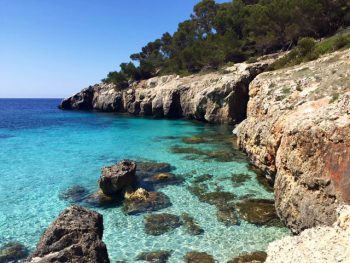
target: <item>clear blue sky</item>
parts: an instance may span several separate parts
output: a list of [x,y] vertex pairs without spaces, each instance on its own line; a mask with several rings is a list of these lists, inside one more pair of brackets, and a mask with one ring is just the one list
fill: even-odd
[[[174,32],[179,22],[188,18],[198,0],[0,0],[0,98],[26,98],[30,97],[39,98],[60,98],[65,97],[91,84],[98,83],[110,71],[115,70],[120,63],[128,61],[131,53],[138,52],[142,46],[159,37],[165,32]],[[226,2],[226,0],[220,0],[216,2]]]

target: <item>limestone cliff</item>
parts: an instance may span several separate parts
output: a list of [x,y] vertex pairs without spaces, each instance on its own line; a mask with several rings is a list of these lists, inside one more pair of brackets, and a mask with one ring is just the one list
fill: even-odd
[[253,64],[241,63],[215,72],[198,74],[185,77],[181,77],[173,75],[155,77],[148,80],[133,83],[126,89],[118,89],[114,84],[98,84],[85,89],[71,97],[63,100],[60,106],[63,109],[94,110],[112,112],[123,112],[135,115],[174,118],[182,118],[193,119],[215,123],[228,123],[233,124],[238,123],[246,117],[246,107],[248,100],[248,87],[250,82],[259,74],[265,70],[268,65],[274,60],[269,58]]
[[249,92],[250,98],[248,105],[247,118],[235,129],[240,147],[246,151],[255,165],[263,169],[275,179],[274,187],[277,213],[293,232],[297,233],[304,229],[323,224],[330,225],[336,220],[336,207],[341,203],[350,203],[350,49],[328,55],[317,60],[294,67],[261,74],[251,83]]

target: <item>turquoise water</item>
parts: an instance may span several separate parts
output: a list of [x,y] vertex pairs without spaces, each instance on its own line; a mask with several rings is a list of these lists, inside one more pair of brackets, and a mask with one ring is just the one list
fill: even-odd
[[[170,163],[176,168],[173,172],[186,178],[184,185],[168,186],[160,190],[169,196],[173,205],[156,213],[167,212],[178,215],[188,211],[205,231],[201,236],[190,236],[182,226],[173,231],[157,237],[149,236],[144,233],[143,215],[135,216],[124,216],[120,207],[100,209],[94,209],[104,215],[104,237],[111,261],[127,259],[131,263],[139,252],[154,250],[174,250],[169,262],[181,262],[185,253],[192,250],[204,251],[213,255],[218,262],[225,262],[244,251],[264,250],[269,242],[289,234],[285,228],[269,227],[264,226],[260,227],[242,221],[240,225],[228,227],[217,221],[215,206],[200,202],[187,189],[194,177],[208,173],[215,176],[208,184],[210,191],[218,188],[235,193],[238,199],[248,194],[257,198],[273,198],[272,193],[268,192],[257,182],[254,172],[248,169],[248,164],[240,159],[227,162],[218,162],[214,160],[188,160],[184,154],[175,154],[170,151],[172,146],[198,147],[211,150],[228,146],[220,144],[185,145],[180,138],[185,137],[205,135],[230,134],[231,127],[214,126],[179,120],[159,120],[129,117],[110,114],[61,111],[55,108],[59,100],[0,100],[0,244],[14,240],[24,243],[29,249],[34,249],[38,240],[45,229],[69,203],[59,199],[59,193],[74,185],[84,186],[92,192],[96,191],[101,167],[113,164],[119,160],[127,158],[137,160],[151,160]],[[251,175],[251,180],[239,187],[234,187],[231,182],[231,174],[245,173]]]

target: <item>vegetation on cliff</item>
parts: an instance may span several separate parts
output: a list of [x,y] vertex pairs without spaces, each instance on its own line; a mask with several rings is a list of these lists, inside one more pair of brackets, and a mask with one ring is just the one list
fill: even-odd
[[[241,62],[262,55],[283,50],[287,50],[296,45],[301,38],[306,37],[319,38],[334,34],[339,28],[350,25],[350,2],[346,0],[307,0],[303,1],[295,0],[236,0],[218,5],[214,0],[203,0],[194,6],[193,13],[189,19],[180,23],[175,34],[165,33],[160,38],[148,43],[139,53],[133,54],[129,57],[134,62],[122,63],[119,71],[110,72],[102,82],[118,84],[122,88],[128,85],[127,81],[145,79],[162,74],[189,74],[198,72],[204,69],[215,69],[224,63],[233,62]],[[310,45],[310,41],[305,40],[298,43],[302,45]]]

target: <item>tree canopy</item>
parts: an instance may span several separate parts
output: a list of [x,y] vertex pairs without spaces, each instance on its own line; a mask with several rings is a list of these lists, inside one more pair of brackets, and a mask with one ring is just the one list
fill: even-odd
[[286,50],[297,44],[300,39],[305,37],[320,38],[333,34],[340,28],[350,25],[350,0],[235,0],[220,5],[213,0],[203,0],[194,6],[190,19],[179,23],[177,31],[173,34],[165,33],[159,38],[145,45],[140,52],[130,56],[131,62],[121,64],[119,71],[110,72],[103,81],[115,83],[122,88],[127,86],[128,81],[147,79],[154,76],[164,74],[189,74],[198,72],[204,69],[215,69],[224,63],[233,62],[241,62],[250,58],[282,50]]

